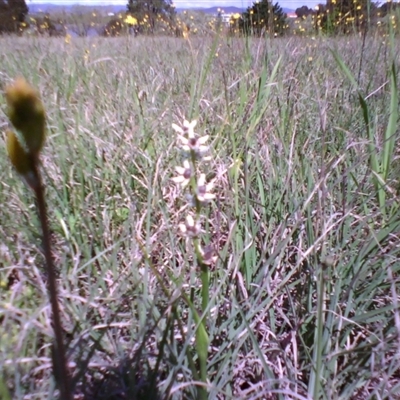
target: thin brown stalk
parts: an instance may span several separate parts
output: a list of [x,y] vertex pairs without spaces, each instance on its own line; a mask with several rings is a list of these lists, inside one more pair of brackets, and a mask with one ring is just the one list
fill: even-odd
[[62,328],[58,298],[58,292],[55,269],[52,255],[50,234],[47,216],[47,207],[45,197],[45,190],[42,182],[41,175],[37,167],[37,163],[34,163],[34,173],[37,184],[32,186],[37,200],[37,204],[43,237],[43,246],[45,258],[45,262],[47,273],[47,283],[49,296],[51,305],[52,317],[52,323],[55,337],[53,361],[53,369],[58,387],[60,392],[60,400],[72,400],[69,372],[67,366],[67,361],[62,332]]

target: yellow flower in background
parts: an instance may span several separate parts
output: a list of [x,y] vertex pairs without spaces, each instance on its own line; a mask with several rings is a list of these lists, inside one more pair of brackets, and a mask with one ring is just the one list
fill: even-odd
[[70,44],[71,42],[71,35],[69,34],[68,33],[65,37],[65,42],[66,44]]
[[189,29],[187,25],[185,24],[183,25],[182,34],[184,39],[188,40],[189,38]]
[[129,25],[137,25],[138,22],[136,18],[130,15],[128,15],[124,21],[126,23]]
[[18,136],[23,141],[22,145],[26,147],[27,152],[33,155],[38,154],[44,144],[45,136],[45,129],[46,119],[44,107],[37,92],[28,84],[24,78],[18,78],[14,83],[7,87],[5,91],[8,108],[8,115],[11,122],[18,132]]

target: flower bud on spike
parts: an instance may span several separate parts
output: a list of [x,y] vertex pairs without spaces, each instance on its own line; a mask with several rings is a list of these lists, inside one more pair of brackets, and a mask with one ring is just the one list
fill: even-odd
[[[37,155],[43,146],[45,138],[45,110],[37,92],[22,78],[18,78],[15,82],[6,88],[6,98],[8,105],[8,113],[10,120],[20,135],[28,152],[33,155]],[[13,144],[16,139],[11,139]]]
[[15,133],[11,131],[7,131],[7,151],[10,159],[17,172],[22,175],[29,186],[33,189],[38,185],[38,181],[37,177],[35,173],[35,169],[34,164],[35,160],[33,155],[27,153],[20,143]]

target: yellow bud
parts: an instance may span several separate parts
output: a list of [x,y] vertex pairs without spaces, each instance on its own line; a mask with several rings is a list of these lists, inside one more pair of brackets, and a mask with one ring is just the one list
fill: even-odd
[[44,144],[45,136],[45,110],[37,92],[22,78],[18,78],[14,83],[6,88],[6,98],[8,105],[8,113],[10,120],[16,129],[20,133],[28,152],[34,155],[38,154]]
[[11,131],[7,131],[7,151],[10,159],[17,172],[24,176],[34,171],[33,164],[32,156],[27,153],[20,143],[15,133]]

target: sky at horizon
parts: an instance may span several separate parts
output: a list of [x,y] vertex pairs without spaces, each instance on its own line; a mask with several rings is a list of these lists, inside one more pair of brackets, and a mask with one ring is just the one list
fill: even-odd
[[[195,0],[191,1],[185,0],[173,0],[174,5],[178,8],[204,8],[216,6],[220,7],[233,6],[241,8],[246,8],[252,5],[255,0]],[[81,5],[125,5],[129,2],[126,0],[26,0],[27,5],[32,4],[45,4],[68,5],[80,4]],[[313,7],[319,3],[325,3],[325,0],[273,0],[274,3],[277,2],[284,8],[295,9],[303,5]]]

